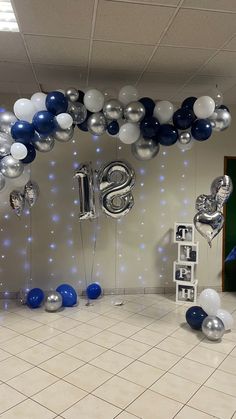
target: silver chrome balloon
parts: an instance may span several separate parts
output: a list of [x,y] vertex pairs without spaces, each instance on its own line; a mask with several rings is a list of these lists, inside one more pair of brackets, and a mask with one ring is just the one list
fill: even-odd
[[103,114],[104,113],[99,112],[91,115],[88,119],[87,124],[89,132],[93,134],[93,135],[97,135],[99,136],[103,134],[105,132],[106,128],[106,120]]
[[11,132],[11,129],[14,124],[17,120],[16,115],[15,117],[14,113],[7,111],[0,113],[0,131],[1,131],[8,134]]
[[38,198],[39,194],[39,188],[38,184],[34,181],[29,180],[25,186],[24,191],[24,196],[26,201],[30,207],[34,206]]
[[198,212],[195,216],[193,220],[195,226],[197,230],[207,241],[210,247],[211,247],[211,243],[214,237],[219,234],[224,224],[224,217],[222,213],[218,211],[215,212],[211,214],[209,214],[205,212]]
[[6,182],[6,178],[4,177],[2,173],[0,173],[0,191],[2,191],[5,186]]
[[135,174],[134,170],[127,162],[121,161],[112,161],[99,170],[98,175],[98,182],[100,193],[100,200],[103,211],[109,216],[115,218],[119,218],[125,215],[130,211],[134,204],[134,199],[131,191],[135,184]]
[[34,146],[37,151],[44,152],[49,152],[53,149],[55,142],[55,140],[53,136],[42,137],[38,134],[37,133],[38,140],[34,141]]
[[66,142],[70,141],[73,137],[74,133],[74,128],[72,125],[70,128],[66,129],[59,129],[61,128],[56,129],[53,133],[53,136],[57,141],[62,142]]
[[132,102],[127,105],[126,106],[124,110],[124,118],[129,122],[137,123],[141,121],[144,118],[145,114],[145,108],[142,103],[137,101],[138,102]]
[[106,119],[107,118],[109,120],[117,120],[123,117],[123,107],[119,100],[115,99],[108,99],[104,104],[103,109],[103,113]]
[[188,131],[184,131],[179,133],[179,137],[178,140],[180,144],[185,144],[183,145],[189,144],[192,138],[191,134],[192,133]]
[[79,195],[80,211],[79,216],[79,220],[92,219],[96,217],[95,210],[94,182],[94,177],[92,168],[91,163],[82,163],[79,167],[73,178],[78,179]]
[[214,179],[211,185],[211,192],[215,199],[217,203],[217,208],[219,211],[228,200],[233,190],[233,184],[231,178],[227,175],[223,175],[225,176],[221,176]]
[[21,216],[24,209],[25,201],[24,197],[21,193],[20,191],[15,190],[10,193],[10,204],[16,215],[19,217]]
[[158,153],[160,149],[160,145],[153,140],[151,139],[145,139],[141,136],[136,142],[131,145],[131,150],[135,158],[142,161],[146,161],[151,159],[155,157]]
[[74,124],[80,124],[84,122],[86,120],[87,116],[87,110],[83,103],[77,102],[70,102],[68,107],[68,111],[67,112],[71,115]]
[[11,144],[7,142],[7,141],[0,138],[0,157],[4,157],[10,154]]
[[27,303],[27,299],[28,291],[24,289],[20,289],[17,295],[17,302],[22,305],[26,305]]
[[229,112],[225,109],[215,109],[214,113],[213,114],[209,119],[211,123],[212,129],[217,132],[222,131],[226,129],[230,126],[231,122],[231,116]]
[[202,331],[203,333],[209,340],[214,341],[221,339],[224,334],[225,330],[224,325],[221,319],[215,316],[208,316],[203,320],[202,327]]
[[65,95],[69,101],[74,102],[76,102],[79,98],[79,93],[77,89],[72,87],[70,88],[69,88],[65,91]]
[[62,306],[62,297],[60,293],[56,291],[52,291],[50,292],[49,292],[44,302],[45,310],[49,312],[55,312],[59,310]]
[[24,168],[24,166],[22,162],[13,158],[11,155],[10,155],[3,157],[1,161],[0,162],[0,170],[2,174],[6,177],[11,178],[16,178],[20,176],[23,172]]
[[204,212],[208,214],[213,214],[217,209],[217,203],[214,197],[215,196],[202,194],[203,195],[198,196],[196,202],[196,207],[195,205],[196,210],[200,212]]

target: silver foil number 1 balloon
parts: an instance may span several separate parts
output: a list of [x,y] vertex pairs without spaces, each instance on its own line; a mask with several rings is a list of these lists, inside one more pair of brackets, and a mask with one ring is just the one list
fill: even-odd
[[131,191],[134,186],[135,182],[135,173],[132,167],[127,163],[123,161],[113,161],[104,166],[98,173],[98,179],[100,194],[100,200],[103,211],[109,216],[115,218],[119,218],[125,215],[130,211],[133,206],[134,202],[133,196]]
[[95,205],[94,188],[94,184],[93,171],[90,163],[82,163],[74,176],[78,180],[79,192],[79,197],[80,209],[79,220],[83,220],[95,218],[96,214],[95,213]]

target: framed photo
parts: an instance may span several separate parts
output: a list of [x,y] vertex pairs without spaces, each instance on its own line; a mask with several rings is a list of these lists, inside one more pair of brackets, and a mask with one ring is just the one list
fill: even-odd
[[182,303],[183,302],[195,303],[196,302],[197,292],[197,285],[198,281],[196,280],[195,279],[194,283],[190,284],[187,282],[176,282],[176,302]]
[[184,242],[194,242],[194,225],[189,223],[175,223],[174,228],[174,241],[175,243]]
[[184,242],[185,243],[180,242],[182,243],[178,243],[178,261],[181,262],[189,262],[198,263],[198,243]]
[[173,267],[173,281],[176,282],[176,281],[183,282],[193,282],[194,278],[194,263],[190,262],[176,262],[175,260]]

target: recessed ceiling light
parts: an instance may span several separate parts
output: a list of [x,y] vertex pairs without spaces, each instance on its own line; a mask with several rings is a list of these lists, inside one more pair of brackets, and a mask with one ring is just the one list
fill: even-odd
[[17,23],[15,14],[10,0],[0,0],[0,31],[2,31],[19,32],[19,28]]

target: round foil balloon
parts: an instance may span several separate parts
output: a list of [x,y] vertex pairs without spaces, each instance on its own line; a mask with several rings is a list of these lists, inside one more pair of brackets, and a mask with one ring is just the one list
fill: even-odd
[[73,137],[74,132],[74,128],[72,125],[70,128],[66,129],[59,129],[61,128],[56,129],[53,133],[53,138],[58,141],[61,142],[66,142],[70,141]]
[[51,136],[43,137],[41,137],[38,133],[36,138],[39,138],[35,141],[34,142],[34,146],[37,151],[44,152],[48,152],[52,150],[54,146],[55,142],[54,138]]
[[136,142],[131,145],[131,150],[136,159],[143,161],[151,160],[153,158],[157,155],[160,149],[160,145],[158,143],[151,139],[145,139],[141,136]]
[[214,341],[221,339],[224,334],[225,330],[224,325],[221,319],[215,316],[208,316],[203,320],[202,327],[202,331],[203,333],[209,340]]
[[24,167],[23,163],[21,161],[14,159],[10,154],[9,156],[3,157],[1,161],[0,162],[0,170],[2,174],[6,177],[11,178],[16,178],[20,176],[23,173]]
[[86,120],[88,112],[87,111],[86,107],[82,103],[78,102],[70,102],[68,108],[68,112],[69,114],[72,118],[74,124],[81,124]]
[[65,91],[65,95],[70,102],[76,102],[79,98],[79,93],[77,89],[72,87],[70,88],[69,88]]
[[138,101],[136,102],[132,102],[127,105],[126,106],[124,110],[124,118],[129,122],[137,123],[141,121],[144,118],[145,114],[145,108],[143,104]]
[[45,307],[45,310],[49,312],[55,312],[59,310],[62,306],[62,297],[60,293],[56,291],[52,291],[50,292],[49,292],[46,298],[44,303]]
[[11,147],[11,143],[10,145],[6,140],[0,138],[0,158],[4,157],[10,154]]
[[99,136],[103,134],[105,132],[106,128],[106,120],[102,112],[97,112],[99,113],[95,113],[90,116],[87,122],[88,129],[93,135],[97,135]]
[[116,99],[109,99],[104,103],[103,112],[105,118],[112,120],[117,120],[123,117],[123,107],[121,103]]
[[11,112],[7,111],[0,113],[0,131],[1,131],[7,134],[10,134],[11,130],[12,127],[17,120],[16,116]]
[[179,133],[179,137],[178,140],[180,144],[184,144],[185,145],[190,143],[192,139],[191,132],[187,131],[184,131]]
[[210,120],[213,131],[218,131],[216,132],[222,131],[226,129],[230,126],[231,122],[231,116],[229,112],[225,109],[215,109],[214,113],[212,115],[209,119]]

